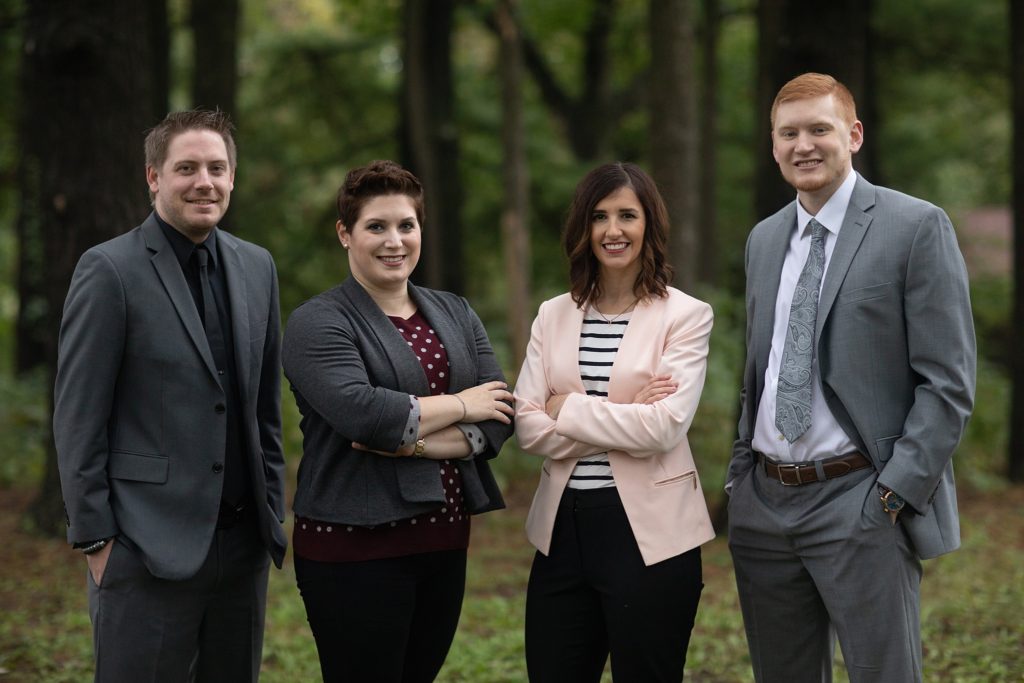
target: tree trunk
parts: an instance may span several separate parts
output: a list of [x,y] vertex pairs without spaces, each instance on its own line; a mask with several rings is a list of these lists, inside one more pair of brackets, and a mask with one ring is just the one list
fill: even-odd
[[194,42],[194,62],[192,78],[192,96],[193,106],[211,109],[217,108],[228,113],[237,124],[236,109],[236,98],[238,78],[238,52],[239,0],[218,0],[207,2],[200,0],[191,0],[191,24]]
[[406,130],[404,136],[412,156],[405,163],[423,182],[425,193],[425,224],[423,228],[423,247],[419,277],[429,286],[461,294],[464,290],[460,212],[462,193],[458,164],[458,133],[455,117],[451,49],[451,38],[456,0],[435,0],[429,3],[418,0],[406,0],[404,14],[403,120]]
[[496,13],[501,43],[500,63],[503,113],[502,135],[504,156],[504,206],[502,216],[502,238],[507,288],[506,292],[508,331],[508,340],[514,372],[521,367],[529,339],[532,308],[530,265],[531,267],[528,190],[528,165],[526,160],[522,89],[522,58],[517,24],[514,18],[519,0],[499,0]]
[[[1011,71],[1013,138],[1012,159],[1013,173],[1012,186],[1014,225],[1013,256],[1014,304],[1012,320],[1013,330],[1012,338],[1020,339],[1024,332],[1024,3],[1014,0],[1010,0],[1011,41]],[[1024,400],[1024,354],[1013,354],[1011,413],[1009,427],[1008,478],[1014,482],[1024,481]]]
[[866,0],[839,0],[814,5],[814,11],[808,11],[808,4],[797,0],[761,0],[758,9],[759,38],[756,122],[757,175],[755,207],[757,219],[766,217],[794,199],[795,191],[782,178],[771,154],[770,113],[772,103],[778,91],[787,81],[804,72],[815,71],[834,76],[850,89],[858,105],[858,114],[865,123],[865,145],[854,159],[856,169],[865,169],[869,165],[873,147],[871,121],[863,119],[874,112],[873,89],[867,81],[869,74],[868,49],[870,3]]
[[698,186],[697,153],[696,74],[694,36],[693,0],[650,0],[651,78],[650,107],[651,163],[652,171],[667,205],[671,223],[670,253],[677,286],[686,291],[691,291],[697,279],[698,267]]
[[699,130],[699,216],[697,228],[699,251],[699,280],[704,283],[715,285],[718,276],[717,227],[717,116],[718,100],[717,53],[720,23],[720,8],[718,0],[704,0],[703,5],[702,77]]
[[[82,251],[139,223],[150,208],[143,178],[142,131],[152,125],[152,47],[147,40],[148,15],[145,3],[128,0],[26,0],[21,98],[28,112],[45,112],[46,116],[36,116],[20,137],[26,159],[37,171],[35,190],[24,195],[22,212],[34,215],[42,247],[41,270],[44,278],[46,334],[42,345],[51,374],[56,368],[56,341],[62,306],[73,270]],[[51,439],[41,489],[28,514],[37,529],[55,534],[65,526],[54,451]]]

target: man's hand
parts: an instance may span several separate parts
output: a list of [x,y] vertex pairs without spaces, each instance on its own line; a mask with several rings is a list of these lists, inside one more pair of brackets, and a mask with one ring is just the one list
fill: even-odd
[[96,586],[100,586],[104,575],[109,556],[115,542],[112,538],[103,548],[96,552],[85,556],[88,567]]

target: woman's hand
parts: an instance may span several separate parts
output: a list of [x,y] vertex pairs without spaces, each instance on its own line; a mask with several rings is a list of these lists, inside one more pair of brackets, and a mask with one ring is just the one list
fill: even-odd
[[668,376],[655,376],[637,393],[632,402],[635,404],[652,404],[669,396],[675,393],[678,388],[678,383],[674,381]]
[[515,411],[510,404],[513,399],[512,395],[507,389],[507,383],[500,381],[491,381],[454,394],[463,404],[465,408],[465,415],[458,421],[465,423],[476,423],[491,420],[496,420],[505,424],[510,424]]
[[557,394],[549,397],[545,405],[545,411],[552,420],[557,420],[561,409],[569,394]]

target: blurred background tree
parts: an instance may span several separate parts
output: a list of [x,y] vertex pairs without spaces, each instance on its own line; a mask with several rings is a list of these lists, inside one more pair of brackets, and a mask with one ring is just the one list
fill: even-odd
[[[732,438],[743,349],[742,246],[753,223],[793,198],[771,159],[767,112],[778,85],[804,70],[830,71],[849,84],[857,97],[867,139],[856,165],[869,179],[938,203],[953,216],[971,270],[980,349],[978,406],[957,462],[965,486],[990,490],[1022,476],[1021,446],[1009,447],[1010,424],[1024,425],[1024,363],[1015,352],[1012,311],[1011,204],[1024,193],[1011,167],[1011,140],[1018,140],[1015,167],[1020,170],[1024,105],[1011,106],[1011,92],[1021,92],[1021,38],[1010,41],[1010,7],[1020,33],[1021,7],[1006,0],[805,3],[797,0],[246,0],[206,3],[195,0],[0,0],[0,181],[0,486],[33,486],[41,491],[32,523],[53,534],[63,525],[49,439],[47,397],[60,308],[71,270],[84,248],[139,224],[147,213],[141,151],[143,135],[169,109],[216,105],[235,116],[240,163],[226,227],[272,250],[280,271],[283,313],[346,276],[346,265],[334,233],[334,195],[347,169],[376,158],[394,158],[420,174],[428,192],[424,255],[416,278],[466,295],[481,315],[511,378],[519,367],[526,329],[538,303],[567,287],[558,233],[575,184],[594,164],[617,159],[639,162],[657,177],[671,209],[677,283],[716,307],[708,383],[690,436],[710,498],[717,502]],[[301,452],[291,400],[285,396],[289,458]],[[502,458],[506,477],[525,476],[524,458]]]

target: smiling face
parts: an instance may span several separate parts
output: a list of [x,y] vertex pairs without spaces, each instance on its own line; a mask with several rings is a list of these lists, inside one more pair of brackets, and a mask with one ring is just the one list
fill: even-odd
[[852,155],[859,150],[863,142],[863,128],[859,120],[849,124],[842,117],[833,94],[783,102],[778,105],[772,132],[773,155],[786,181],[796,189],[801,203],[808,212],[815,214],[842,183],[852,168]]
[[641,267],[640,257],[642,252],[646,222],[642,205],[635,192],[631,187],[623,186],[605,197],[596,204],[591,214],[591,229],[590,238],[592,250],[600,265],[601,277],[605,278],[609,276],[635,278]]
[[159,169],[149,166],[146,170],[147,181],[154,200],[154,207],[162,219],[196,243],[202,242],[222,218],[228,207],[231,192],[233,188],[234,169],[230,167],[226,145],[220,134],[209,130],[188,130],[173,138],[168,146],[165,160]]
[[421,231],[414,202],[409,196],[397,194],[375,196],[364,204],[353,226],[345,226],[338,220],[337,227],[339,240],[348,251],[350,272],[366,289],[383,292],[404,290],[408,280],[419,259],[421,246]]

